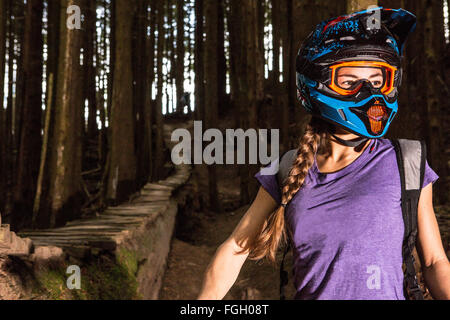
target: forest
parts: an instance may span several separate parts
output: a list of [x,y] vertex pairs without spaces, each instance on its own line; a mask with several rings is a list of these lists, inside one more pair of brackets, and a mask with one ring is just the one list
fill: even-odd
[[[403,8],[417,15],[417,28],[408,41],[404,61],[404,78],[399,97],[399,111],[386,136],[426,140],[428,163],[440,177],[433,186],[433,199],[445,247],[448,253],[450,240],[450,91],[446,80],[450,80],[450,4],[448,0],[382,0],[376,1],[350,0],[0,0],[0,221],[16,233],[60,228],[72,221],[97,217],[108,208],[129,202],[139,196],[145,185],[164,180],[174,172],[167,136],[171,129],[191,126],[194,121],[202,121],[203,129],[217,128],[223,132],[227,128],[280,129],[280,154],[295,147],[310,118],[297,99],[295,76],[295,59],[301,43],[320,21],[376,5],[389,8]],[[231,219],[252,201],[259,188],[254,176],[261,166],[257,164],[193,164],[188,207],[178,213],[175,233],[181,254],[186,246],[204,245],[202,232],[216,219]],[[180,297],[171,295],[168,279],[162,296],[171,299]],[[176,263],[177,257],[169,257],[169,263]],[[245,296],[251,299],[252,293],[247,290]],[[233,298],[243,298],[237,292]],[[210,246],[219,244],[215,239]]]

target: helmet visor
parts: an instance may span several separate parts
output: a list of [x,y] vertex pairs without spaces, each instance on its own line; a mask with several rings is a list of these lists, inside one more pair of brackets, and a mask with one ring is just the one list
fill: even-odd
[[378,89],[383,94],[389,94],[394,88],[394,76],[397,68],[384,62],[374,61],[348,61],[335,64],[330,66],[331,72],[331,81],[329,87],[338,94],[346,96],[356,94],[360,89],[364,81],[368,82],[374,89]]

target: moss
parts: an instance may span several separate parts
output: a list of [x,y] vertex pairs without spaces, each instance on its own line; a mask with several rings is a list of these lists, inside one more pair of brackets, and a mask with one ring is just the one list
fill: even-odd
[[72,297],[71,290],[68,289],[66,285],[67,275],[66,277],[65,271],[62,267],[58,266],[59,267],[53,267],[49,269],[45,269],[38,272],[36,275],[37,286],[33,292],[33,294],[37,294],[43,296],[47,299],[58,300],[71,299]]
[[124,248],[120,248],[117,254],[117,261],[123,268],[127,270],[130,275],[136,275],[138,270],[138,260],[136,252]]
[[132,251],[122,251],[116,258],[109,256],[101,256],[93,261],[82,270],[82,288],[85,288],[84,295],[79,298],[94,299],[106,299],[110,300],[129,299],[135,299],[139,298],[137,294],[138,285],[135,274],[137,267],[137,261]]
[[133,251],[121,248],[118,252],[116,256],[109,254],[102,254],[85,261],[80,264],[81,274],[81,289],[68,289],[66,283],[67,279],[66,268],[68,265],[49,266],[48,268],[40,270],[36,275],[37,284],[33,290],[33,295],[46,299],[60,300],[64,299],[85,300],[121,300],[138,299],[142,298],[138,293],[138,284],[136,276],[138,268],[138,263],[137,254]]

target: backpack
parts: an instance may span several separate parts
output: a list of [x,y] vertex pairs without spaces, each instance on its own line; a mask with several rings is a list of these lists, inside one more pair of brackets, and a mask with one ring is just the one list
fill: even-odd
[[[423,294],[417,280],[414,264],[415,260],[413,255],[417,234],[417,223],[418,203],[424,176],[426,157],[426,146],[424,140],[396,139],[391,139],[395,149],[400,176],[401,184],[401,204],[404,226],[404,232],[402,248],[402,254],[404,266],[404,280],[403,287],[405,299],[423,300]],[[285,153],[281,159],[277,176],[277,180],[280,186],[289,174],[292,164],[296,158],[297,154],[297,149],[293,149]],[[285,257],[291,246],[290,238],[284,251],[280,267],[280,300],[285,300],[284,288],[288,282],[288,272],[284,270],[284,263]]]

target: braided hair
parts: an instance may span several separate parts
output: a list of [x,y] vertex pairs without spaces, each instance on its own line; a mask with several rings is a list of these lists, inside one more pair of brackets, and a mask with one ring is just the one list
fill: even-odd
[[283,182],[282,187],[281,205],[273,212],[269,216],[263,225],[259,233],[252,239],[246,242],[242,252],[249,250],[249,259],[255,260],[259,260],[265,257],[271,262],[275,262],[277,249],[282,243],[286,244],[287,239],[285,221],[285,208],[302,186],[309,171],[314,162],[314,157],[317,152],[321,153],[330,151],[330,145],[327,136],[328,129],[329,124],[318,118],[312,117],[306,128],[305,132],[299,141],[299,145],[297,149],[297,156],[293,164],[289,174]]

